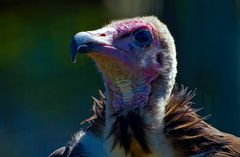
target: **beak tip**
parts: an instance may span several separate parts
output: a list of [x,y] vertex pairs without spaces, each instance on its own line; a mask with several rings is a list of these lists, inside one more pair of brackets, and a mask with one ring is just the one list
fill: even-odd
[[71,44],[71,54],[72,62],[75,63],[76,63],[78,50],[78,46],[77,42],[75,38],[73,38]]
[[89,33],[85,32],[81,32],[77,33],[72,39],[71,44],[71,54],[72,62],[75,63],[76,63],[77,59],[77,54],[79,53],[83,53],[81,54],[87,53],[91,51],[91,46],[90,48],[88,44],[94,42],[92,43],[96,42],[92,39],[92,37]]

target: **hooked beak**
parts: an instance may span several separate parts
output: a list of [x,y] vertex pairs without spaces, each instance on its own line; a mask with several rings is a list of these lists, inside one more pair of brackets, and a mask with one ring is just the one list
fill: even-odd
[[73,37],[71,45],[71,57],[73,62],[76,63],[77,58],[77,54],[80,53],[84,54],[89,53],[91,52],[100,50],[104,45],[108,45],[107,44],[105,41],[97,39],[95,39],[93,35],[87,32],[82,32],[78,33]]
[[[109,33],[103,36],[101,36],[102,33],[106,33],[107,32],[104,27],[104,29],[94,30],[96,31],[80,32],[78,33],[73,37],[71,45],[71,57],[73,62],[76,63],[78,53],[83,54],[93,53],[94,52],[96,54],[106,56],[112,58],[114,58],[120,61],[127,62],[131,60],[127,52],[114,46],[113,41],[114,41],[112,33]],[[90,56],[94,58],[94,55],[88,55]]]

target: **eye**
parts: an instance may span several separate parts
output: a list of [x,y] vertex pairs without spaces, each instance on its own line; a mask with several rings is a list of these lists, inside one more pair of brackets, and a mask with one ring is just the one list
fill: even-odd
[[135,42],[138,46],[142,47],[146,47],[150,45],[152,41],[152,36],[150,31],[146,30],[139,30],[135,32],[134,31],[134,36]]

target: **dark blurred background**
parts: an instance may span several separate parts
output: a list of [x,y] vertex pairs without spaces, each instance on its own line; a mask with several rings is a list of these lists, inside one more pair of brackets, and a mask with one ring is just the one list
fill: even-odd
[[103,89],[101,77],[94,64],[90,59],[84,56],[80,57],[76,65],[70,61],[70,40],[76,32],[97,29],[113,19],[146,15],[156,15],[167,24],[175,39],[178,53],[178,72],[177,83],[186,85],[191,89],[197,88],[197,96],[193,99],[196,103],[194,107],[205,107],[200,113],[203,117],[211,113],[212,115],[208,122],[223,131],[229,132],[240,136],[240,35],[240,0],[234,0],[156,0],[123,0],[119,1],[109,0],[55,0],[49,1],[45,0],[31,1],[9,0],[0,0],[0,7],[0,127],[0,157],[42,157],[46,156],[58,147],[64,145],[74,132],[82,127],[78,124],[91,114],[90,110],[92,102],[91,96],[97,96],[98,89]]

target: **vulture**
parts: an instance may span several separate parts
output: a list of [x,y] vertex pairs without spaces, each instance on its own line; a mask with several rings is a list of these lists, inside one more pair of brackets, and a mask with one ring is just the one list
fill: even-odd
[[114,21],[102,28],[93,31],[79,32],[72,38],[71,53],[73,62],[76,62],[77,54],[86,54],[95,61],[98,68],[102,75],[104,83],[106,89],[104,95],[100,90],[100,98],[93,98],[93,116],[83,122],[90,122],[88,127],[76,133],[68,143],[63,147],[58,149],[51,154],[50,157],[240,157],[240,138],[220,131],[205,122],[206,117],[202,117],[197,114],[198,110],[191,107],[192,102],[191,99],[195,96],[195,91],[188,91],[186,87],[176,85],[175,80],[177,72],[177,64],[174,40],[169,31],[166,25],[153,16],[146,16]]

